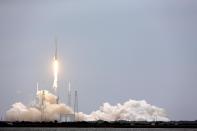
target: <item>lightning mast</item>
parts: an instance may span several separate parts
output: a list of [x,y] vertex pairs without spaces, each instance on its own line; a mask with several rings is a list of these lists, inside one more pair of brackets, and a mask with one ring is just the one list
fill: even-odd
[[68,103],[67,101],[68,106],[72,107],[71,106],[71,82],[69,80],[68,85]]
[[37,88],[36,95],[38,93],[39,89],[39,83],[37,81]]
[[[76,90],[75,92],[74,105],[74,120],[76,121],[80,120],[78,118],[78,95]],[[76,114],[77,112],[77,116]]]
[[45,121],[45,91],[43,89],[42,93],[41,102],[41,121]]

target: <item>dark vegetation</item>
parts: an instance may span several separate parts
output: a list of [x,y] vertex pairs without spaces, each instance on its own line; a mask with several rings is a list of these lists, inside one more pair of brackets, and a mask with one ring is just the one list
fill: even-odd
[[13,122],[1,121],[0,123],[0,127],[64,127],[73,128],[71,127],[80,128],[102,128],[197,128],[197,120],[195,121],[171,121],[167,122],[157,121],[152,122],[140,121],[116,121],[110,122],[104,121],[98,120],[100,121],[95,121],[89,122],[85,121],[77,122],[56,122],[58,121],[50,122]]

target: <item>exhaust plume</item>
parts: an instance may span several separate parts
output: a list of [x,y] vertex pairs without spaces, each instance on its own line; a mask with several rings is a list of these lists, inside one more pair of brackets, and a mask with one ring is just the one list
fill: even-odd
[[[139,101],[134,100],[130,100],[123,103],[124,104],[111,105],[107,102],[100,106],[99,110],[95,111],[88,115],[81,112],[77,113],[76,112],[76,117],[81,121],[94,121],[98,120],[111,121],[123,120],[132,121],[155,121],[153,120],[162,121],[169,121],[169,120],[164,109],[148,104],[145,100]],[[6,112],[6,117],[4,118],[8,121],[55,121],[55,120],[59,121],[60,119],[60,114],[70,114],[74,113],[74,112],[71,107],[68,106],[63,103],[56,103],[57,96],[53,94],[46,90],[39,90],[36,95],[36,99],[34,103],[30,106],[25,105],[20,102],[13,104],[11,108]],[[43,91],[45,92],[44,107],[44,119],[42,119],[42,110],[41,105],[43,101]]]
[[[9,121],[52,121],[59,120],[60,118],[60,114],[69,114],[73,113],[73,110],[68,106],[63,103],[56,104],[56,102],[57,96],[54,95],[46,90],[39,90],[37,93],[35,102],[33,102],[34,104],[30,106],[27,106],[23,104],[20,102],[18,102],[12,105],[12,106],[6,113],[6,120]],[[43,97],[42,95],[43,91],[45,92],[45,96],[44,103],[45,106],[44,111],[44,119],[40,118],[42,117],[42,113],[41,106]]]
[[108,121],[116,121],[120,120],[133,121],[169,121],[169,119],[167,117],[165,110],[161,108],[149,104],[144,100],[138,101],[134,100],[131,100],[127,101],[122,104],[118,104],[114,106],[113,106],[108,103],[107,102],[102,105],[99,110],[95,111],[88,115],[85,114],[81,112],[78,115],[78,116],[80,120],[91,121],[101,120]]
[[58,83],[58,76],[59,64],[57,59],[55,58],[54,57],[53,65],[54,79],[53,86],[55,93],[57,91]]

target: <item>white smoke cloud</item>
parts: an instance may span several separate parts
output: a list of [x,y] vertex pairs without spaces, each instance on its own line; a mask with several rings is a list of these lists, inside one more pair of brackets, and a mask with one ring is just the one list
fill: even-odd
[[111,121],[123,120],[132,121],[152,121],[156,120],[161,121],[169,121],[165,112],[164,109],[148,104],[146,101],[142,100],[143,101],[129,100],[122,104],[118,104],[114,106],[113,106],[108,103],[104,103],[103,106],[101,106],[99,110],[95,111],[88,115],[84,114],[81,112],[79,113],[79,117],[81,120],[92,121],[98,120]]
[[32,107],[27,107],[21,103],[19,102],[14,104],[13,104],[11,109],[9,109],[6,113],[6,120],[9,121],[39,121],[39,119],[41,115],[41,113],[39,109]]
[[57,97],[51,93],[46,90],[44,90],[44,116],[43,114],[44,119],[42,118],[41,120],[41,106],[42,100],[43,90],[37,92],[36,103],[29,107],[19,102],[16,103],[12,105],[12,106],[6,113],[6,120],[9,121],[39,121],[43,120],[48,121],[52,121],[59,120],[60,118],[60,114],[69,114],[73,113],[72,109],[64,104],[65,103],[57,103]]
[[[112,121],[120,120],[135,121],[152,121],[156,120],[161,121],[169,121],[165,112],[164,109],[148,104],[146,101],[142,100],[143,101],[129,100],[122,104],[118,104],[114,106],[110,105],[109,103],[105,103],[101,106],[99,110],[95,111],[88,115],[81,112],[77,113],[76,116],[80,121],[93,121],[97,120]],[[43,92],[43,90],[37,92],[37,99],[35,103],[31,106],[26,106],[20,102],[13,104],[11,108],[6,112],[6,120],[9,121],[40,121],[41,119],[41,110],[40,106],[42,102]],[[59,120],[60,116],[60,114],[72,114],[73,110],[68,106],[63,103],[57,103],[57,96],[56,96],[49,92],[45,90],[44,93],[44,106],[45,104],[44,113],[45,121],[50,121]]]

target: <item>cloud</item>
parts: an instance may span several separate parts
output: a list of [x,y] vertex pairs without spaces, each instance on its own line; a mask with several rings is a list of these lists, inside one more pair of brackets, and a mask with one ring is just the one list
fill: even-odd
[[102,105],[99,110],[95,111],[88,115],[82,113],[79,113],[79,117],[81,120],[92,121],[98,120],[111,121],[123,120],[132,121],[153,121],[157,119],[159,121],[169,121],[169,119],[167,117],[165,110],[161,108],[148,104],[145,100],[139,101],[134,100],[130,100],[128,101],[127,101],[122,104],[118,104],[114,106],[113,106],[108,103],[107,102]]

